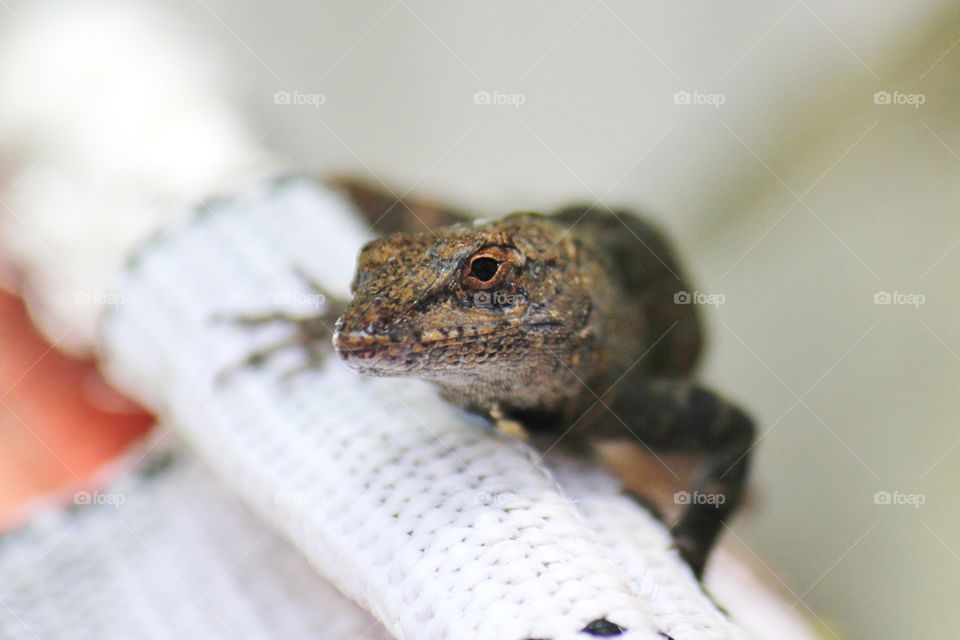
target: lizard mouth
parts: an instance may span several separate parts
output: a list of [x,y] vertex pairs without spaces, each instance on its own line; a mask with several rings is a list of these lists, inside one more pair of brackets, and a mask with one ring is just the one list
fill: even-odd
[[398,360],[396,352],[397,345],[386,336],[375,336],[365,333],[358,333],[335,331],[333,338],[334,349],[345,364],[352,369],[368,375],[389,375],[394,371],[399,374]]

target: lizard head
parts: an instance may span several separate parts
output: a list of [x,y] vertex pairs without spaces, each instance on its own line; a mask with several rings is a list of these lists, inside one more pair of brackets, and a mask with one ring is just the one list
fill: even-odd
[[453,385],[496,386],[506,372],[542,366],[551,349],[566,350],[578,336],[582,338],[591,307],[591,276],[580,265],[578,244],[566,234],[564,226],[538,214],[519,213],[492,222],[470,225],[457,225],[430,232],[393,234],[367,244],[361,251],[353,284],[353,300],[339,319],[333,340],[336,351],[348,366],[366,375],[420,377]]

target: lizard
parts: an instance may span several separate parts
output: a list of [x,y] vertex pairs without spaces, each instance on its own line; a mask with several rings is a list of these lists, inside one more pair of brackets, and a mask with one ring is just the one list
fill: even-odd
[[[713,544],[743,497],[754,438],[754,423],[742,409],[695,381],[704,340],[700,315],[671,244],[654,225],[628,211],[590,206],[570,206],[549,215],[524,211],[489,221],[476,221],[458,210],[413,198],[402,198],[354,179],[336,178],[329,184],[344,191],[380,237],[365,245],[359,254],[350,301],[337,299],[313,285],[327,297],[327,311],[311,318],[246,318],[248,322],[285,319],[297,324],[299,340],[317,358],[331,345],[345,365],[363,375],[419,378],[433,383],[446,400],[516,434],[531,434],[541,441],[569,440],[587,446],[603,440],[638,440],[653,451],[693,452],[707,456],[683,511],[672,530],[675,547],[699,579]],[[249,357],[251,363],[269,355],[269,350]]]

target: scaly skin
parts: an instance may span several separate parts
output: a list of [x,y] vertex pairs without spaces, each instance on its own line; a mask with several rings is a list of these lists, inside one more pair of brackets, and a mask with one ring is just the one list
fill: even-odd
[[[679,552],[699,577],[716,536],[739,502],[746,479],[753,426],[746,414],[692,381],[703,340],[696,305],[677,303],[676,294],[690,290],[665,238],[655,228],[628,212],[573,207],[549,216],[521,212],[491,222],[469,223],[453,210],[417,200],[400,200],[351,180],[337,180],[374,227],[389,234],[361,249],[350,302],[329,299],[338,318],[332,338],[337,353],[347,365],[364,375],[414,377],[434,382],[449,401],[498,422],[518,423],[552,445],[559,437],[589,443],[603,439],[637,439],[650,449],[695,451],[708,457],[691,495],[714,496],[703,503],[692,499],[673,530]],[[308,320],[296,320],[302,342],[316,354],[317,342],[328,336],[332,314]]]
[[[582,211],[574,209],[550,217],[525,212],[480,225],[458,224],[428,232],[392,234],[363,248],[353,286],[354,298],[339,319],[333,340],[336,350],[349,366],[366,375],[419,377],[436,383],[449,399],[465,407],[487,413],[499,406],[507,416],[520,412],[551,413],[576,420],[596,399],[584,386],[599,393],[628,371],[653,375],[684,374],[693,367],[699,348],[700,336],[694,305],[673,305],[673,295],[683,288],[668,250],[651,228],[632,218],[624,219],[661,251],[659,256],[641,246],[612,214],[592,213],[571,227]],[[471,260],[500,264],[486,283],[470,274]],[[659,351],[641,358],[652,347]]]

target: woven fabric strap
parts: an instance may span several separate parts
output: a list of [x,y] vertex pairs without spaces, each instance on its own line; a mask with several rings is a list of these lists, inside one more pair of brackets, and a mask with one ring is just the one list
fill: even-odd
[[209,640],[386,640],[391,637],[368,613],[342,596],[303,561],[303,557],[270,526],[249,512],[192,456],[179,451],[174,458],[168,445],[151,443],[148,453],[137,447],[108,471],[115,479],[107,486],[73,494],[76,505],[68,510],[46,509],[28,525],[0,539],[0,638],[7,640],[114,640],[183,638]]
[[324,366],[284,379],[284,373],[302,364],[303,350],[292,348],[260,367],[241,369],[221,380],[221,374],[253,350],[292,338],[291,328],[280,323],[253,329],[217,319],[225,316],[267,312],[315,313],[320,302],[296,273],[305,272],[332,291],[345,296],[358,249],[368,237],[341,197],[304,180],[288,179],[263,184],[187,218],[142,250],[118,292],[121,302],[105,323],[108,370],[115,382],[168,417],[193,447],[261,516],[292,540],[322,574],[367,609],[397,637],[424,639],[475,638],[479,639],[578,638],[589,623],[603,618],[628,630],[622,638],[733,638],[746,637],[715,608],[669,546],[669,536],[654,519],[618,494],[616,485],[594,477],[587,492],[582,485],[598,471],[558,459],[559,472],[580,502],[572,502],[536,453],[524,444],[488,431],[442,401],[430,385],[403,380],[363,380],[331,358]]

